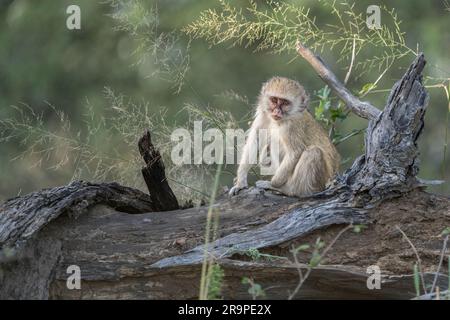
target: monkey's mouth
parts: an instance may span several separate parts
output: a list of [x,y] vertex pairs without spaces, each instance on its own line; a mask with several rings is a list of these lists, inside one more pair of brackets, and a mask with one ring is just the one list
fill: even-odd
[[282,117],[277,115],[272,115],[272,118],[276,121],[278,121],[282,119]]

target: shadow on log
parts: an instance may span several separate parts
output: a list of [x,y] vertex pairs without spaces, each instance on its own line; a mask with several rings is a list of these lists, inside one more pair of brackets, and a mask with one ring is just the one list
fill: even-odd
[[[444,292],[449,279],[436,268],[442,254],[440,232],[450,221],[450,198],[426,193],[418,179],[417,140],[422,130],[428,96],[422,84],[422,73],[425,63],[424,56],[420,54],[393,88],[383,112],[351,95],[319,58],[299,44],[298,51],[341,98],[354,113],[369,119],[365,153],[325,191],[307,198],[295,199],[252,188],[233,198],[220,197],[214,207],[221,213],[217,240],[207,245],[208,254],[224,268],[225,276],[222,293],[225,298],[249,298],[248,289],[241,282],[242,277],[251,277],[265,289],[267,298],[286,299],[299,282],[297,270],[306,268],[312,252],[307,250],[298,257],[300,264],[292,262],[289,247],[314,242],[317,236],[329,243],[344,225],[366,224],[367,228],[360,234],[348,231],[339,238],[321,265],[314,269],[294,298],[413,298],[415,294],[412,272],[417,253],[421,255],[423,282],[433,281]],[[200,270],[205,248],[203,239],[207,207],[178,210],[178,203],[167,182],[161,157],[151,143],[150,133],[146,132],[139,142],[139,149],[147,165],[142,171],[151,195],[115,184],[95,184],[75,182],[65,187],[50,189],[10,200],[0,206],[0,298],[32,299],[99,298],[142,299],[198,298]],[[366,268],[371,265],[380,266],[382,273],[382,290],[368,290]],[[81,290],[69,290],[66,285],[67,268],[73,264],[81,269]],[[252,260],[247,253],[251,250],[278,256],[273,260]],[[402,231],[416,247],[411,247],[398,230]]]

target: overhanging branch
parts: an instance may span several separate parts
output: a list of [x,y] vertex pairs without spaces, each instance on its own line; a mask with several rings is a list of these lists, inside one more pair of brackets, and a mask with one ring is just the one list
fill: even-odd
[[369,103],[360,100],[349,92],[350,91],[338,80],[336,76],[324,63],[319,56],[315,55],[312,51],[298,42],[297,45],[297,51],[313,68],[324,82],[332,89],[333,89],[338,96],[347,106],[350,109],[357,115],[363,118],[370,120],[376,119],[382,112]]

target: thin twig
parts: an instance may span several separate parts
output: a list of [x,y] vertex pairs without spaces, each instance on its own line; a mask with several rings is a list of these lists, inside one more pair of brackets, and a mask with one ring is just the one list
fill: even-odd
[[424,278],[423,273],[421,258],[420,257],[417,250],[409,238],[398,225],[396,225],[396,229],[401,233],[412,249],[414,253],[416,256],[417,261],[421,280],[425,295],[426,294],[429,292],[427,292]]
[[350,75],[352,71],[355,58],[356,39],[354,36],[353,41],[352,53],[350,65],[344,80],[344,85],[346,85],[347,84],[350,77]]
[[[308,265],[306,266],[307,270],[305,274],[303,274],[301,270],[300,263],[298,262],[297,255],[294,249],[292,251],[295,265],[297,268],[299,275],[299,282],[292,293],[289,296],[288,300],[292,300],[297,294],[300,289],[306,280],[309,276],[313,268],[312,267]],[[328,252],[342,235],[342,234],[353,227],[353,225],[348,225],[340,231],[328,245],[322,252],[320,255],[320,259],[322,260]]]
[[449,237],[448,235],[447,235],[444,241],[443,246],[441,253],[439,264],[433,282],[430,292],[433,292],[436,286],[437,281],[439,276],[439,274],[444,258],[447,248],[447,244]]
[[[359,97],[361,98],[365,97],[368,93],[372,92],[372,90],[376,87],[378,83],[381,79],[386,73],[389,70],[390,66],[384,69],[384,70],[379,76],[369,89]],[[390,91],[389,89],[388,91]]]

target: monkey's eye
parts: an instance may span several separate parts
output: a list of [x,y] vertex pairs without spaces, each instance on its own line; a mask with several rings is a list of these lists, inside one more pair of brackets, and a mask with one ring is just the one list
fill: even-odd
[[289,101],[285,99],[280,99],[280,104],[281,106],[285,106],[289,104]]
[[269,98],[270,100],[273,104],[277,104],[278,100],[278,98],[276,97],[271,97]]

